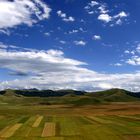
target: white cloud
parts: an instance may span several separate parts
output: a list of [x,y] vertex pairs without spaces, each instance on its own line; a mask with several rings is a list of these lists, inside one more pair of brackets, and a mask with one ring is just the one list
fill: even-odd
[[84,46],[86,45],[86,42],[82,40],[78,40],[80,41],[74,41],[74,43],[75,45]]
[[118,19],[116,22],[117,25],[122,25],[122,23],[123,23],[121,19]]
[[4,34],[9,36],[10,35],[10,31],[8,30],[0,29],[0,34]]
[[111,21],[112,19],[112,17],[110,15],[106,14],[101,14],[98,16],[98,20],[100,20],[107,23]]
[[128,65],[139,66],[140,64],[140,46],[139,42],[135,43],[134,43],[132,47],[132,49],[126,50],[123,52],[127,55],[124,56],[127,58],[124,58],[125,63],[130,64]]
[[8,46],[1,43],[0,44],[0,49],[6,49],[7,47]]
[[58,11],[57,12],[58,16],[60,16],[62,18],[66,18],[66,14],[64,13],[60,10]]
[[69,31],[69,34],[78,33],[80,31],[76,29],[72,29],[74,30]]
[[119,67],[123,65],[121,63],[117,63],[115,64],[114,65],[114,66],[118,66]]
[[125,54],[129,54],[131,52],[129,50],[125,50],[124,52]]
[[138,44],[136,50],[139,54],[140,52],[140,44]]
[[30,26],[39,21],[40,20],[48,19],[51,9],[44,3],[40,0],[31,0],[33,1],[27,0],[15,0],[11,1],[5,0],[1,0],[0,3],[0,29],[5,29],[14,27],[22,24],[26,24],[26,25]]
[[88,4],[93,7],[97,5],[98,5],[100,4],[96,1],[93,0]]
[[94,35],[93,38],[95,40],[101,40],[101,36],[99,35]]
[[87,4],[84,8],[84,9],[88,10],[92,7],[99,5],[100,4],[96,1],[93,0]]
[[137,66],[140,65],[140,57],[138,56],[133,56],[125,62],[128,64]]
[[116,24],[118,25],[122,25],[123,22],[122,19],[128,17],[128,14],[126,12],[122,11],[120,13],[114,16],[113,17],[114,20],[116,20]]
[[97,8],[99,9],[101,14],[105,14],[109,12],[109,11],[106,7],[105,5],[101,4],[100,7]]
[[95,11],[88,11],[88,15],[89,13],[90,15],[95,13],[93,12]]
[[48,32],[44,33],[45,36],[49,36],[52,35]]
[[81,27],[77,29],[75,29],[68,31],[68,34],[72,34],[79,33],[79,32],[83,33],[88,32]]
[[[19,50],[15,49],[16,50],[10,50],[10,46],[13,46],[8,44],[6,48],[5,46],[3,50],[4,51],[0,50],[0,68],[7,68],[11,74],[10,75],[14,77],[16,73],[20,75],[22,75],[22,79],[14,79],[10,81],[1,81],[0,84],[0,88],[1,90],[7,88],[27,88],[50,89],[68,89],[87,90],[91,90],[93,91],[98,90],[102,90],[112,88],[123,88],[129,90],[135,91],[139,91],[140,89],[140,72],[119,74],[98,73],[96,71],[85,68],[86,63],[73,59],[67,58],[64,56],[64,52],[63,52],[59,50],[47,50],[49,51],[39,50],[41,51],[31,49],[31,50],[24,49],[20,48]],[[17,48],[19,47],[14,47]]]
[[68,22],[74,22],[75,20],[75,18],[70,16],[70,17],[62,19],[65,21]]
[[128,13],[127,15],[124,11],[122,11],[118,14],[113,16],[109,16],[111,15],[107,14],[107,11],[105,12],[104,10],[104,13],[103,13],[98,16],[98,20],[100,20],[106,23],[112,22],[111,23],[113,24],[110,24],[114,26],[115,24],[118,25],[122,25],[123,21],[124,18],[128,17]]
[[60,9],[58,12],[57,10],[57,15],[62,18],[63,21],[68,22],[74,22],[75,20],[75,18],[71,16],[67,16],[65,12],[64,14]]
[[66,44],[66,41],[62,40],[60,40],[61,45],[62,44]]
[[114,18],[123,18],[128,16],[128,14],[126,12],[122,11],[120,13],[114,16]]
[[86,5],[84,9],[85,9],[88,14],[97,15],[97,19],[104,22],[109,24],[109,25],[113,27],[115,25],[122,25],[124,21],[126,22],[126,20],[123,19],[125,19],[130,15],[124,11],[119,11],[118,14],[114,15],[113,11],[116,9],[116,7],[114,10],[110,10],[107,3],[98,2],[94,1],[92,1]]

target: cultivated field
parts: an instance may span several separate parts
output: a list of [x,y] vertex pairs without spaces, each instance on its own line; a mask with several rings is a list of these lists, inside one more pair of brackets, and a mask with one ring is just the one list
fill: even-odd
[[130,103],[129,104],[125,103],[113,103],[115,104],[101,105],[95,105],[79,107],[75,107],[63,105],[45,106],[15,106],[1,105],[0,110],[0,140],[140,140],[140,104]]

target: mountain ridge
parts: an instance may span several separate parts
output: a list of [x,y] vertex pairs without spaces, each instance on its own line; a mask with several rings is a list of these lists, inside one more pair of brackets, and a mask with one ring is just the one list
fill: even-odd
[[76,106],[90,105],[95,104],[101,104],[115,102],[135,102],[140,101],[140,93],[135,93],[121,89],[113,89],[102,91],[94,92],[90,92],[71,90],[59,90],[55,91],[51,90],[38,90],[34,89],[24,90],[17,90],[7,89],[9,90],[0,91],[0,103],[4,103],[16,105],[18,104],[23,105],[53,105],[64,104],[68,104]]
[[30,89],[24,89],[20,90],[8,89],[1,91],[0,90],[0,95],[9,96],[19,96],[23,95],[21,96],[34,97],[50,97],[65,96],[70,94],[71,95],[82,95],[98,97],[111,96],[113,96],[115,94],[120,95],[118,94],[122,95],[125,94],[130,96],[139,97],[140,99],[140,92],[133,92],[122,89],[114,88],[112,89],[101,91],[93,92],[89,92],[77,90],[68,89],[60,90],[46,90]]

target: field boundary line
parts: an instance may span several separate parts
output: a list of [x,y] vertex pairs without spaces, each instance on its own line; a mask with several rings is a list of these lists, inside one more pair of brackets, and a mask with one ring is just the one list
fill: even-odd
[[116,115],[122,118],[130,119],[133,120],[140,121],[140,118],[134,116],[130,116],[120,115]]
[[98,123],[103,124],[111,124],[112,122],[113,121],[106,120],[93,116],[88,116],[86,117]]

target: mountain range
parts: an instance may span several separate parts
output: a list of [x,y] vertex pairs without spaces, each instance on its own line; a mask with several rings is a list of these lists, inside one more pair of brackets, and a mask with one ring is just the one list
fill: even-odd
[[140,92],[136,92],[138,93],[128,91],[121,89],[113,89],[102,91],[94,92],[90,92],[71,90],[59,90],[55,91],[51,90],[39,90],[35,89],[21,90],[16,90],[9,89],[1,91],[0,92],[0,102],[11,103],[15,104],[20,103],[27,104],[25,103],[31,104],[29,103],[38,104],[48,105],[51,104],[72,104],[77,105],[96,104],[114,102],[131,102],[140,101]]

